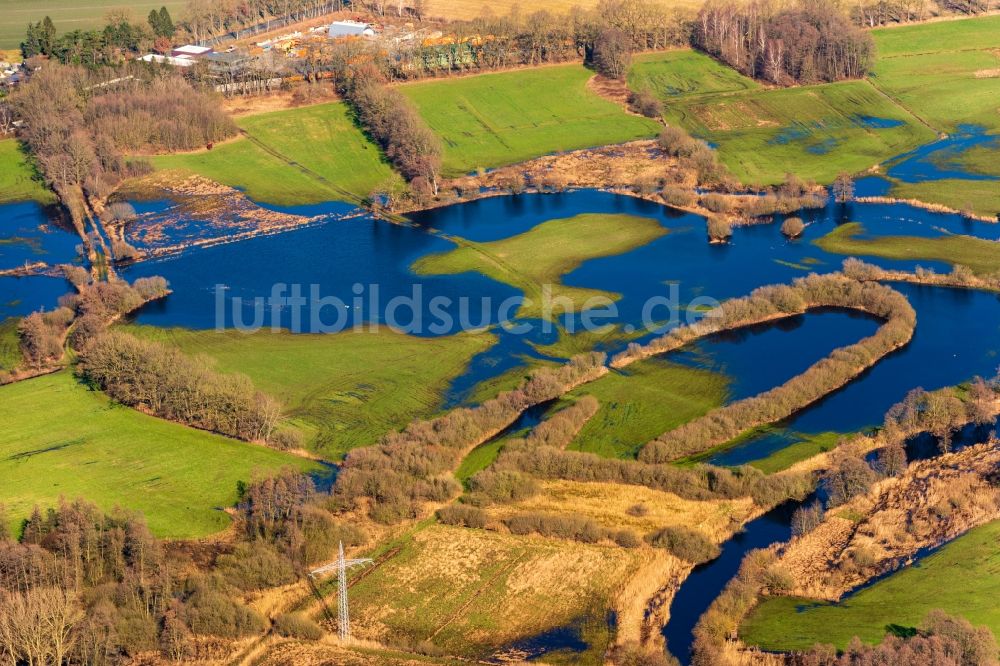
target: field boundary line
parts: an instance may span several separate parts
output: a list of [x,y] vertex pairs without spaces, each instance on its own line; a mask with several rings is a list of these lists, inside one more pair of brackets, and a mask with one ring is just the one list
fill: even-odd
[[926,127],[939,135],[943,133],[943,131],[935,127],[907,106],[874,83],[871,78],[866,76],[863,80],[871,86],[875,91],[893,104],[906,112],[917,120]]

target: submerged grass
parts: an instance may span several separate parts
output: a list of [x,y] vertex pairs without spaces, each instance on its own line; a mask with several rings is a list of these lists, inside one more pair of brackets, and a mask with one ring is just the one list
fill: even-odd
[[67,371],[53,374],[0,387],[0,478],[0,504],[6,505],[8,518],[18,522],[29,515],[35,504],[43,508],[55,505],[60,497],[85,499],[108,511],[118,506],[143,513],[154,535],[170,538],[195,538],[221,531],[231,522],[224,509],[237,501],[237,481],[249,481],[254,475],[288,466],[311,470],[316,464],[278,451],[170,423],[112,403],[107,397],[82,385]]
[[1000,271],[1000,243],[964,235],[947,235],[931,238],[904,236],[891,236],[868,239],[859,237],[866,231],[860,223],[848,223],[839,227],[813,242],[827,252],[848,255],[866,255],[894,259],[943,261],[955,265],[964,265],[980,276],[996,275]]
[[916,627],[929,610],[938,609],[966,618],[975,625],[984,624],[1000,636],[1000,610],[995,601],[1000,592],[1000,551],[996,547],[1000,534],[1000,520],[973,529],[926,558],[855,594],[839,605],[799,598],[777,597],[764,600],[747,618],[740,630],[740,637],[745,643],[769,650],[804,650],[816,643],[832,643],[842,650],[855,634],[868,643],[876,643],[884,636],[889,626]]
[[668,232],[654,219],[621,214],[584,214],[573,217],[547,221],[522,234],[498,241],[483,243],[454,239],[460,246],[455,250],[423,257],[414,264],[413,270],[420,275],[453,274],[475,271],[521,290],[526,300],[519,310],[518,317],[546,316],[543,306],[544,289],[551,287],[550,301],[553,306],[549,315],[557,315],[568,308],[572,311],[581,311],[588,300],[598,298],[615,300],[619,295],[598,290],[562,285],[560,279],[588,259],[622,254],[652,241]]
[[410,336],[384,329],[376,333],[351,331],[328,335],[262,331],[249,335],[236,331],[200,331],[176,328],[166,329],[144,326],[129,326],[128,330],[137,335],[173,344],[188,353],[207,355],[225,372],[241,372],[249,376],[258,388],[282,400],[287,413],[306,434],[308,448],[330,459],[340,458],[350,449],[371,444],[388,431],[401,428],[414,419],[436,415],[450,381],[463,372],[472,357],[496,342],[493,334],[481,333],[429,338]]
[[820,182],[831,182],[838,173],[862,171],[935,138],[935,133],[863,80],[774,90],[753,89],[705,95],[682,96],[665,107],[666,118],[716,146],[720,157],[733,174],[746,183],[779,183],[789,171]]

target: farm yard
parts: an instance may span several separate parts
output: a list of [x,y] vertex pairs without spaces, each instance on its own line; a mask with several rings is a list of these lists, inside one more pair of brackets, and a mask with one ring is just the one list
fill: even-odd
[[126,9],[132,11],[136,16],[143,17],[154,9],[158,10],[165,5],[173,16],[180,14],[185,3],[180,0],[140,0],[136,2],[123,2],[119,0],[89,0],[82,2],[75,0],[44,0],[40,1],[12,0],[0,0],[0,50],[16,50],[24,39],[27,23],[40,21],[48,15],[62,33],[79,29],[90,29],[102,26],[105,15],[110,11],[118,9]]
[[4,479],[0,499],[7,509],[7,518],[19,525],[36,504],[44,508],[55,505],[61,496],[71,500],[82,496],[108,512],[116,507],[142,512],[154,534],[167,538],[196,538],[219,532],[231,522],[223,508],[233,505],[237,498],[237,483],[288,466],[306,471],[321,469],[315,463],[257,445],[245,443],[161,420],[111,402],[106,396],[79,383],[68,370],[57,373],[0,387],[0,419],[5,425],[0,435],[0,474]]
[[444,144],[443,171],[446,176],[459,176],[483,169],[513,164],[553,152],[578,149],[654,137],[661,126],[651,120],[626,114],[619,106],[588,89],[587,82],[594,73],[580,65],[573,64],[465,77],[452,80],[422,82],[404,85],[400,89],[415,105],[428,124],[442,139]]

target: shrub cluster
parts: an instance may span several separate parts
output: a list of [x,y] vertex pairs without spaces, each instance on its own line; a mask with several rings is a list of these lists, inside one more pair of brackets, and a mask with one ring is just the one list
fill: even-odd
[[661,149],[668,155],[677,159],[681,166],[692,169],[697,175],[699,183],[706,185],[712,185],[723,184],[729,181],[730,177],[724,166],[718,162],[717,155],[704,141],[691,137],[688,133],[678,126],[668,126],[662,130],[658,138],[658,143]]
[[704,465],[682,467],[666,464],[648,464],[632,460],[611,459],[588,453],[561,450],[550,447],[533,448],[521,447],[505,447],[491,469],[495,471],[515,470],[543,479],[561,479],[586,482],[600,482],[636,485],[673,493],[687,499],[700,500],[751,496],[760,506],[772,506],[791,497],[802,497],[812,489],[813,483],[810,474],[767,475],[753,467],[721,468]]
[[832,645],[818,645],[809,650],[791,654],[789,660],[790,666],[866,666],[870,664],[905,664],[909,666],[996,666],[998,650],[996,638],[987,626],[975,627],[964,618],[951,616],[938,609],[930,611],[921,624],[912,634],[888,633],[878,645],[868,645],[855,636],[840,655]]
[[647,536],[646,539],[652,546],[665,549],[681,559],[694,564],[698,564],[717,558],[720,552],[719,547],[701,531],[687,526],[679,525],[666,527]]
[[533,512],[516,514],[504,520],[506,527],[515,535],[535,534],[572,540],[587,543],[596,543],[603,540],[611,540],[621,547],[634,548],[641,544],[641,540],[631,530],[610,530],[590,518],[560,514],[549,514]]
[[504,392],[476,407],[457,409],[431,421],[415,421],[401,431],[386,434],[378,445],[356,449],[350,452],[343,464],[334,489],[334,496],[343,505],[355,506],[362,497],[370,500],[370,515],[379,522],[394,523],[418,515],[420,503],[426,501],[445,501],[460,492],[460,486],[451,473],[466,453],[510,425],[526,408],[554,399],[573,387],[604,373],[605,354],[591,353],[577,356],[558,368],[546,368],[538,371],[517,389]]

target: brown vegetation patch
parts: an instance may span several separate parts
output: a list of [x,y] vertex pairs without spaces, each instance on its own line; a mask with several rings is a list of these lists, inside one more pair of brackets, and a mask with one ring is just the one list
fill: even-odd
[[946,542],[974,527],[1000,517],[1000,490],[993,477],[1000,462],[1000,449],[995,441],[911,465],[903,475],[879,482],[870,493],[858,497],[834,511],[813,531],[792,541],[782,554],[781,565],[794,577],[795,585],[790,594],[835,600],[851,589],[876,576],[905,565],[918,550]]
[[582,482],[563,480],[542,481],[540,493],[516,503],[490,507],[491,516],[501,519],[523,511],[562,513],[587,517],[606,527],[618,529],[627,528],[644,535],[667,526],[682,525],[700,529],[718,543],[728,539],[736,529],[757,512],[751,498],[700,501],[684,499],[672,493],[655,490],[641,486],[628,486],[614,483]]
[[[627,549],[534,537],[517,537],[498,533],[436,525],[418,532],[400,554],[352,589],[352,628],[359,637],[387,642],[404,637],[415,642],[431,639],[435,645],[449,651],[467,653],[487,652],[554,627],[563,626],[597,608],[607,609],[632,575],[656,555],[651,549]],[[503,618],[503,623],[494,623],[490,618]]]

